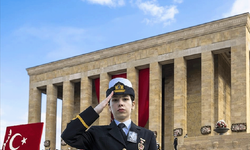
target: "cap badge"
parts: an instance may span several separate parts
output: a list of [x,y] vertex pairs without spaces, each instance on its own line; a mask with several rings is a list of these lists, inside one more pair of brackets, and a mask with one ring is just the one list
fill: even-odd
[[115,88],[114,92],[116,93],[125,92],[124,85],[123,85],[119,83],[116,85],[115,84]]

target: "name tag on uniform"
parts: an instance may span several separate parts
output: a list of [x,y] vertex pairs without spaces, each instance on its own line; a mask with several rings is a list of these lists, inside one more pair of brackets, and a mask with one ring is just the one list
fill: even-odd
[[137,133],[132,131],[130,131],[128,132],[127,141],[134,143],[137,143]]

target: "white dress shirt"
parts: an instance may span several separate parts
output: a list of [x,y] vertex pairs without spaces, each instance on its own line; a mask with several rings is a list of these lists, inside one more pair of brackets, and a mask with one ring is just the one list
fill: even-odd
[[127,136],[129,129],[130,131],[131,125],[131,119],[128,120],[124,122],[120,122],[114,119],[115,122],[117,126],[121,123],[124,123],[126,127],[123,128],[123,130]]

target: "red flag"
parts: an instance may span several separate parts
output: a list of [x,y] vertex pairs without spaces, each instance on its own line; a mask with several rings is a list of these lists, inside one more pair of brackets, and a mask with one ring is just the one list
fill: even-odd
[[6,128],[6,132],[3,145],[2,150],[39,150],[40,148],[40,144],[42,133],[43,127],[43,123],[34,123],[30,124],[20,125],[14,126],[10,126]]

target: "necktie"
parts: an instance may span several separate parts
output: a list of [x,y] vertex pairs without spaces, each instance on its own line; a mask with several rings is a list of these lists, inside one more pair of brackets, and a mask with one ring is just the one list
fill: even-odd
[[124,123],[120,123],[118,126],[120,129],[120,131],[123,137],[125,142],[126,142],[126,137],[127,139],[125,132],[123,130],[124,127],[126,127]]

